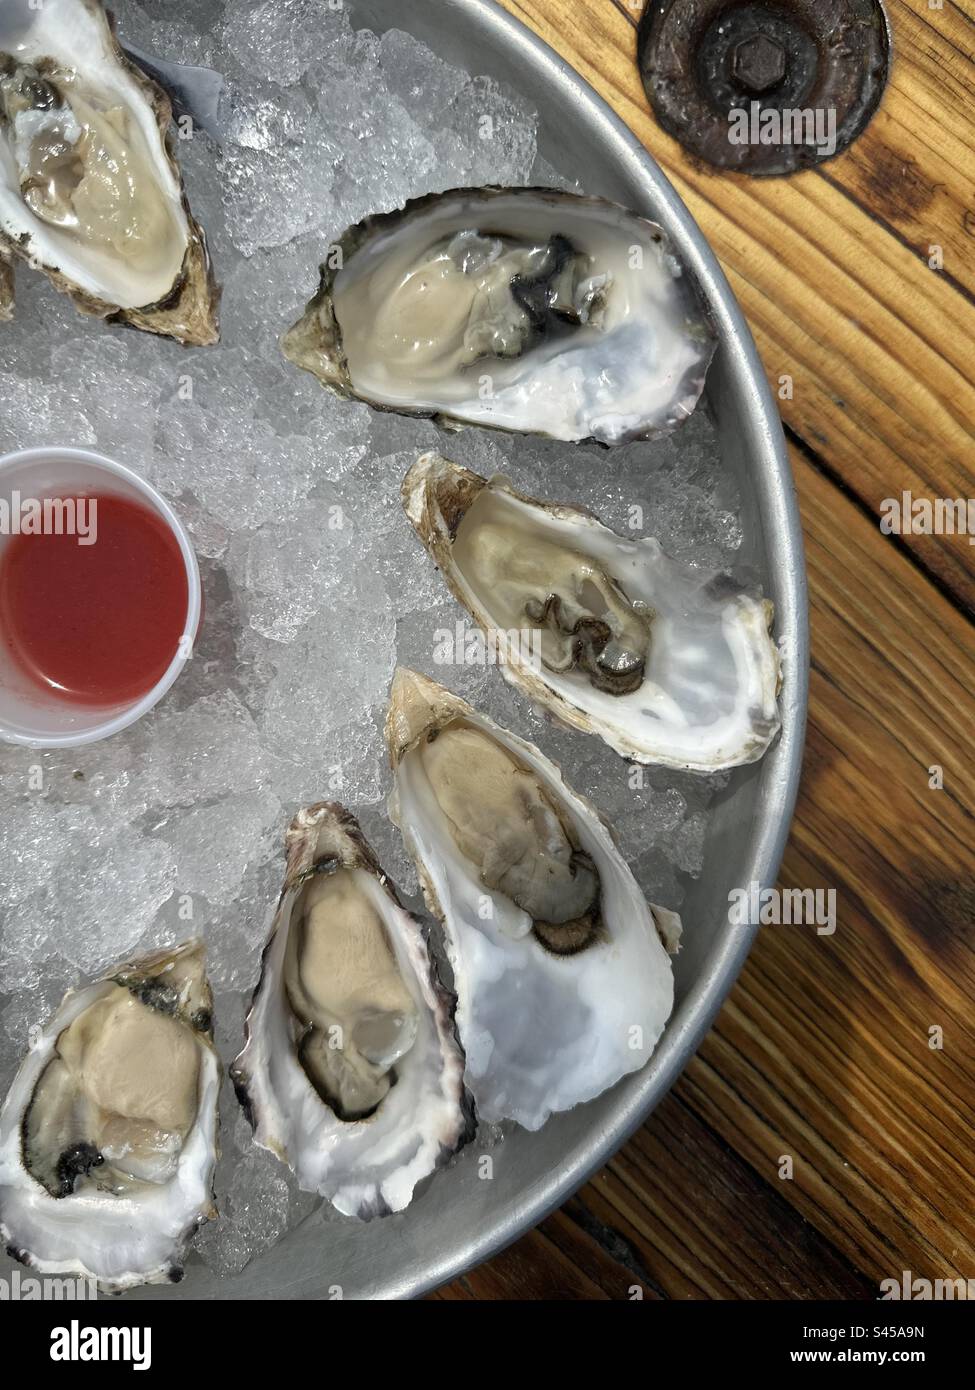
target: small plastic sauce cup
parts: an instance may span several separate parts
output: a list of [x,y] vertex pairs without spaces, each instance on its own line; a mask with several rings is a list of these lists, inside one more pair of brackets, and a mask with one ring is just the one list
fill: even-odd
[[[173,684],[191,655],[200,621],[202,596],[198,564],[186,529],[163,497],[131,469],[96,453],[77,448],[54,446],[26,450],[0,457],[0,499],[5,499],[9,516],[14,498],[38,499],[112,494],[140,504],[156,514],[173,534],[186,568],[187,606],[182,640],[166,671],[153,687],[134,700],[107,706],[77,705],[62,696],[50,695],[20,667],[0,632],[0,740],[38,748],[75,747],[95,742],[129,727],[155,706]],[[0,560],[12,538],[9,526],[0,535]]]

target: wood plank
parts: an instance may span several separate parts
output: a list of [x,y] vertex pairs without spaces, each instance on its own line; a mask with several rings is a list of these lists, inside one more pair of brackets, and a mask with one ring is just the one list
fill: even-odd
[[[578,1261],[581,1238],[597,1241],[609,1263],[588,1253],[579,1270],[609,1298],[622,1298],[642,1273],[647,1298],[876,1297],[879,1281],[907,1269],[926,1277],[968,1277],[975,1268],[975,1221],[970,1202],[970,1158],[975,1142],[975,968],[971,949],[975,916],[975,775],[969,753],[975,722],[975,663],[969,622],[819,469],[797,451],[793,456],[804,518],[812,598],[814,670],[808,755],[799,809],[781,880],[783,886],[835,888],[839,926],[831,937],[805,927],[765,927],[712,1033],[671,1094],[629,1144],[560,1216],[581,1226],[582,1237],[543,1225],[544,1238]],[[578,1297],[578,1287],[559,1265],[528,1276],[527,1266],[550,1255],[534,1234],[467,1280],[466,1296],[495,1297],[499,1289],[547,1287],[547,1296]],[[928,787],[933,763],[944,767],[943,791]],[[795,1160],[792,1180],[777,1176],[783,1154]],[[928,1046],[933,1025],[944,1030],[943,1050]]]
[[[942,1277],[975,1268],[975,1226],[967,1196],[966,1156],[972,1151],[975,1091],[974,972],[972,953],[975,783],[967,753],[975,715],[975,666],[969,625],[904,562],[892,563],[888,545],[836,498],[835,490],[808,465],[795,459],[805,516],[814,634],[813,712],[801,804],[782,879],[789,887],[821,883],[838,891],[840,926],[832,939],[774,927],[763,933],[732,1001],[700,1056],[708,1078],[692,1070],[687,1079],[694,1102],[759,1168],[767,1171],[782,1151],[800,1155],[792,1200],[858,1267],[878,1279],[906,1267]],[[929,789],[928,766],[944,765],[944,791]],[[929,1049],[928,1028],[944,1028],[944,1051]]]
[[[975,47],[970,20],[957,9],[946,10],[943,29],[920,13],[921,0],[894,6],[897,63],[881,112],[853,152],[792,179],[762,181],[704,171],[652,118],[635,64],[635,28],[613,0],[590,0],[583,25],[568,0],[502,0],[508,8],[562,53],[620,113],[672,179],[716,251],[751,324],[773,385],[786,375],[794,381],[794,398],[780,402],[785,422],[876,515],[884,499],[908,490],[922,497],[975,497],[975,389],[970,378],[975,349],[975,305],[955,286],[975,287],[975,161],[965,103],[972,78],[964,44]],[[903,542],[971,611],[975,611],[975,549],[962,537],[911,537]],[[946,272],[934,271],[920,255],[935,243],[945,248]]]
[[[649,1123],[582,1195],[609,1230],[622,1227],[646,1272],[645,1297],[745,1299],[798,1298],[807,1295],[813,1282],[825,1297],[860,1298],[872,1296],[872,1288],[787,1201],[775,1176],[761,1174],[736,1155],[679,1090],[664,1102]],[[612,1296],[627,1296],[633,1273],[622,1269]]]
[[497,1301],[508,1299],[523,1301],[589,1301],[606,1297],[597,1278],[609,1262],[604,1253],[584,1233],[563,1208],[539,1228],[534,1230],[489,1262],[468,1273],[463,1279],[440,1290],[439,1296],[453,1300],[459,1298]]

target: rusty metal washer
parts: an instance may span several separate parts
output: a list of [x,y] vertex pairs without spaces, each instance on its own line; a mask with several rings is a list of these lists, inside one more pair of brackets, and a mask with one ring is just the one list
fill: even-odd
[[[845,149],[862,132],[880,104],[889,69],[892,37],[881,0],[756,0],[649,0],[639,27],[638,58],[644,85],[659,123],[690,152],[714,166],[758,176],[785,175],[817,163]],[[748,112],[749,121],[759,129],[764,113],[787,111],[820,112],[820,131],[834,130],[836,145],[794,143],[787,139],[737,143],[731,138],[734,112]],[[765,117],[765,130],[774,134],[776,118]]]

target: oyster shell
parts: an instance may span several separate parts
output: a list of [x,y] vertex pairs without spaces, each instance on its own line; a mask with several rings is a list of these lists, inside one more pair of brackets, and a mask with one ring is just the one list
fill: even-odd
[[366,1219],[406,1208],[417,1186],[469,1138],[470,1113],[463,1086],[463,1056],[454,1034],[451,999],[440,986],[419,923],[403,909],[352,815],[337,803],[323,803],[299,812],[287,833],[287,874],[247,1024],[247,1041],[231,1073],[259,1144],[290,1165],[303,1189],[325,1195],[339,1211]]
[[402,211],[371,217],[344,233],[322,267],[319,290],[282,341],[284,355],[335,391],[385,409],[573,441],[593,439],[610,445],[669,432],[693,412],[716,344],[696,283],[659,227],[613,203],[548,189],[460,189],[411,201]]
[[100,981],[69,992],[20,1066],[0,1115],[0,1232],[11,1254],[43,1273],[71,1273],[95,1278],[103,1292],[117,1292],[138,1284],[180,1279],[185,1246],[200,1224],[214,1215],[212,1182],[217,1153],[218,1060],[212,1045],[212,997],[205,973],[203,943],[193,941],[119,967]]
[[550,1115],[595,1097],[649,1059],[673,1006],[673,978],[667,949],[675,949],[681,924],[675,914],[647,905],[610,832],[590,803],[569,788],[558,768],[535,747],[509,733],[428,678],[400,668],[393,679],[386,734],[396,781],[389,809],[417,863],[426,904],[442,922],[457,995],[457,1028],[467,1056],[467,1079],[479,1117],[491,1123],[510,1117],[529,1130],[538,1130]]
[[0,249],[0,322],[12,320],[14,316],[15,302],[15,289],[12,263],[9,257]]
[[47,0],[36,6],[15,0],[0,12],[0,247],[43,271],[84,312],[200,346],[217,341],[217,293],[203,231],[193,220],[167,134],[172,110],[165,93],[122,54],[99,0]]
[[669,559],[656,540],[621,538],[582,509],[539,501],[519,493],[501,476],[488,480],[431,452],[418,458],[402,484],[402,498],[409,518],[456,598],[497,644],[504,677],[568,726],[598,735],[625,758],[687,770],[713,772],[760,759],[778,730],[779,653],[770,635],[772,603],[745,592],[732,578]]

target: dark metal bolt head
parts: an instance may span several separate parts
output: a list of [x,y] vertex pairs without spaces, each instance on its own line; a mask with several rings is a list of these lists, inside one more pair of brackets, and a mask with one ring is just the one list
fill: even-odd
[[659,123],[693,155],[715,167],[762,177],[786,174],[810,167],[842,151],[862,132],[879,105],[887,78],[891,52],[890,28],[881,0],[647,0],[638,33],[638,56],[643,84]]
[[737,82],[751,93],[758,94],[777,86],[784,78],[786,70],[786,53],[782,45],[764,33],[758,33],[739,43],[734,50],[732,60],[732,71]]

